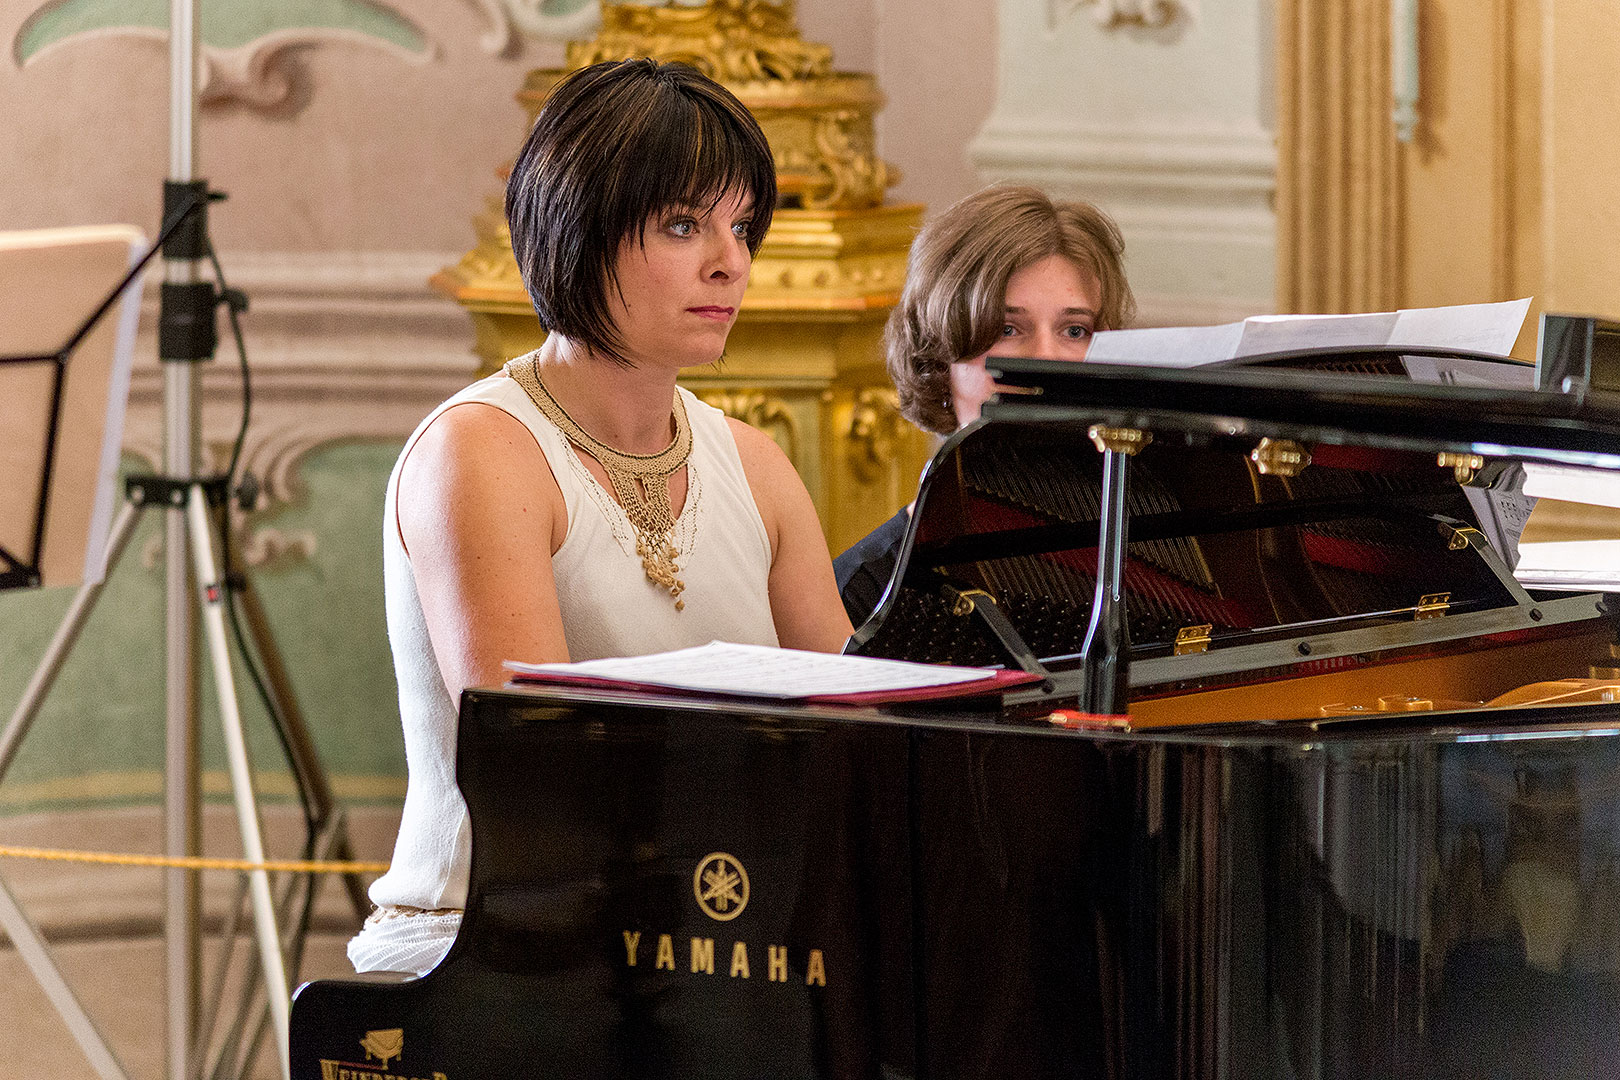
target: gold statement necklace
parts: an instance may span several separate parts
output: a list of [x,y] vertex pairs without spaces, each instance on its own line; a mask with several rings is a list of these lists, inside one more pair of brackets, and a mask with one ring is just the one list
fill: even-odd
[[505,366],[505,372],[521,386],[544,415],[564,434],[568,441],[596,459],[606,471],[615,494],[636,535],[636,550],[648,579],[674,596],[676,611],[684,610],[684,601],[679,596],[684,590],[676,561],[680,554],[671,540],[674,524],[668,477],[687,463],[692,446],[691,428],[678,391],[673,398],[674,437],[666,449],[650,455],[628,454],[606,445],[580,427],[541,382],[535,358],[513,360]]

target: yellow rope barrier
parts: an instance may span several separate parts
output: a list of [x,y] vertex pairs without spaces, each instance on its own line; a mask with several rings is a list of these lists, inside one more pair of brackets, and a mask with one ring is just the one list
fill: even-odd
[[268,860],[259,864],[248,860],[195,856],[181,857],[80,851],[0,845],[0,857],[146,867],[175,868],[193,870],[220,870],[310,873],[384,873],[390,865],[385,862],[314,860]]

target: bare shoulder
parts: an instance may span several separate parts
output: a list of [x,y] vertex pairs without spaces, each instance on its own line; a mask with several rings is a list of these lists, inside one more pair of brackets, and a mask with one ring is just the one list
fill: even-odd
[[541,453],[533,436],[521,421],[503,409],[481,402],[473,401],[458,404],[447,409],[432,421],[420,436],[407,459],[407,463],[419,458],[459,457],[485,450],[505,450],[523,455]]
[[399,493],[402,531],[409,547],[413,527],[441,528],[448,517],[463,520],[471,527],[522,522],[526,531],[538,528],[549,534],[563,499],[535,437],[521,421],[498,407],[478,402],[464,402],[445,410],[421,433],[401,469]]
[[727,421],[745,471],[751,483],[757,484],[760,480],[770,481],[782,477],[784,469],[788,474],[797,475],[785,452],[770,436],[738,419],[727,417]]

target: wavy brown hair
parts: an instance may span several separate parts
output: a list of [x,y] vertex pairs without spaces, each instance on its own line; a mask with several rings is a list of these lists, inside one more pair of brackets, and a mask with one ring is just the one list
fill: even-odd
[[625,364],[620,337],[607,312],[608,289],[618,289],[616,266],[622,244],[631,238],[642,243],[647,220],[673,207],[710,209],[734,190],[749,193],[753,202],[747,233],[750,252],[756,254],[770,226],[777,197],[776,175],[769,146],[755,119],[730,91],[688,65],[636,59],[592,65],[570,74],[550,93],[515,161],[506,186],[505,204],[514,255],[542,327],[585,344],[595,353]]
[[1102,296],[1095,329],[1121,329],[1134,317],[1135,303],[1122,266],[1124,243],[1116,224],[1098,208],[1082,201],[1054,201],[1037,188],[997,184],[958,202],[921,228],[910,250],[906,280],[900,303],[890,316],[885,331],[886,365],[899,393],[901,414],[928,432],[948,434],[958,425],[950,402],[949,365],[987,353],[996,344],[1004,324],[1004,300],[1008,281],[1019,269],[1052,255],[1062,255],[1098,279]]

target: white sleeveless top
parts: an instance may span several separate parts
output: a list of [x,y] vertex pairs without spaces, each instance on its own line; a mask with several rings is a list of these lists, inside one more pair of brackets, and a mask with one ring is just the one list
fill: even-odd
[[778,645],[769,604],[770,544],[724,414],[679,388],[693,432],[686,500],[674,531],[685,609],[677,611],[670,593],[647,580],[625,512],[590,474],[560,431],[543,415],[516,381],[500,373],[474,383],[438,407],[409,438],[389,480],[385,499],[384,554],[386,618],[397,679],[408,769],[408,787],[391,869],[370,886],[373,903],[431,909],[464,907],[468,884],[470,837],[466,805],[455,783],[457,708],[444,686],[429,639],[410,564],[398,531],[397,502],[400,467],[424,430],[446,409],[469,401],[492,405],[520,420],[535,437],[562,492],[567,512],[566,538],[552,559],[568,654],[573,661],[659,652],[720,641]]

